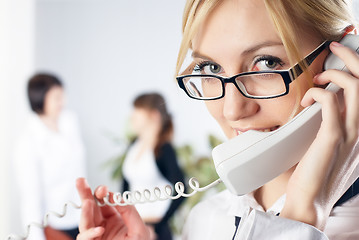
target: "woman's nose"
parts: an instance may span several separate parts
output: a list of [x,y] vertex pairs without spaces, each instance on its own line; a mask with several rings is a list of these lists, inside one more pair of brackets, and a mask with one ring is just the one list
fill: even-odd
[[225,89],[224,103],[223,110],[223,114],[226,119],[232,121],[236,121],[253,115],[258,112],[259,108],[259,107],[258,103],[254,100],[246,97],[241,94],[234,84],[228,83],[230,84],[226,84]]

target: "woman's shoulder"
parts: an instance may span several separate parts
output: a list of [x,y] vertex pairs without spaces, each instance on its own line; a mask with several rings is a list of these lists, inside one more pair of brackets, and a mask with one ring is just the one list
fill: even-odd
[[174,150],[174,147],[172,143],[167,141],[168,142],[164,142],[161,146],[161,149],[167,149]]
[[45,125],[40,118],[36,113],[30,113],[26,118],[26,123],[21,130],[21,133],[18,138],[18,141],[24,141],[28,144],[30,143],[35,144],[35,142],[41,141],[46,135],[48,131],[47,127]]
[[177,153],[176,152],[174,147],[171,142],[166,142],[162,144],[159,149],[159,155],[160,159],[162,157],[172,156]]

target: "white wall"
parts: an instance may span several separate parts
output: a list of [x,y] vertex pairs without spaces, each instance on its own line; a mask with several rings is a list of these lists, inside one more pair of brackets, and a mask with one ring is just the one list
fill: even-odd
[[33,72],[34,60],[34,0],[1,0],[0,3],[0,100],[0,187],[1,191],[0,198],[0,239],[4,239],[10,232],[19,232],[23,231],[25,226],[18,225],[17,198],[14,188],[13,178],[11,168],[12,147],[14,141],[20,132],[23,124],[22,119],[26,118],[28,112],[25,100],[25,82],[27,77]]
[[174,72],[177,53],[181,38],[181,23],[184,1],[152,0],[78,0],[74,1],[41,1],[37,2],[36,28],[36,69],[52,71],[59,74],[65,82],[68,95],[69,107],[75,110],[79,115],[88,155],[89,173],[89,179],[91,184],[95,185],[103,183],[110,184],[108,173],[100,168],[101,164],[119,152],[121,150],[105,135],[109,133],[122,137],[124,133],[134,97],[141,92],[152,90],[161,92],[167,100],[175,121],[176,133],[176,144],[191,143],[201,152],[208,152],[207,137],[209,131],[223,137],[215,122],[209,115],[203,104],[190,99],[178,88],[174,79]]

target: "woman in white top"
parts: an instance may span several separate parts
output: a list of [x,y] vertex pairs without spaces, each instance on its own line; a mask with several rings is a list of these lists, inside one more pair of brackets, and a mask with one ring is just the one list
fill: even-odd
[[[135,141],[129,146],[123,165],[123,174],[124,178],[122,191],[140,191],[168,185],[173,185],[177,182],[184,182],[184,176],[178,164],[176,154],[171,142],[173,135],[173,126],[172,119],[167,109],[164,98],[159,93],[145,93],[136,97],[133,103],[134,108],[131,117],[131,125],[136,137]],[[173,201],[169,200],[135,205],[142,219],[153,233],[154,238],[161,240],[169,240],[173,238],[169,226],[168,221],[173,215],[184,199],[182,198]]]
[[[18,142],[15,154],[15,166],[20,197],[22,223],[27,225],[33,222],[37,222],[41,223],[46,212],[50,211],[63,212],[63,204],[68,201],[78,202],[78,195],[72,183],[78,177],[85,176],[84,148],[80,134],[77,119],[73,113],[64,110],[64,92],[62,84],[57,77],[47,74],[36,74],[30,80],[28,84],[28,95],[31,107],[34,113],[29,120],[24,132]],[[31,228],[29,239],[34,239],[39,240],[46,239],[53,239],[56,235],[64,239],[74,239],[77,234],[77,228],[80,215],[78,211],[73,209],[69,208],[66,217],[61,219],[53,216],[49,216],[49,227],[45,229],[46,237],[43,231],[37,228]]]
[[[319,132],[305,155],[297,165],[251,193],[241,197],[235,196],[226,191],[196,206],[190,215],[183,235],[185,239],[359,239],[359,233],[356,224],[359,219],[359,197],[354,194],[346,201],[338,201],[348,189],[344,187],[358,164],[359,94],[359,58],[356,53],[338,43],[345,34],[353,29],[354,22],[351,16],[349,0],[187,0],[183,21],[183,38],[178,59],[177,73],[181,67],[187,52],[191,48],[194,64],[190,66],[196,75],[210,75],[197,82],[192,81],[184,90],[190,97],[198,99],[209,98],[205,103],[210,113],[217,121],[229,139],[249,130],[264,131],[273,131],[281,127],[304,108],[316,101],[322,105],[323,120]],[[99,236],[103,239],[148,239],[148,234],[133,207],[97,208],[92,199],[91,190],[81,178],[77,184],[84,206],[78,239],[91,239]],[[299,63],[292,71],[291,83],[285,88],[289,92],[276,91],[286,81],[273,82],[273,78],[258,77],[259,81],[247,81],[237,75],[246,72],[287,70]],[[344,61],[351,74],[334,70],[323,71],[324,61],[330,51]],[[344,101],[339,104],[337,95],[324,89],[331,81],[343,89]],[[310,62],[308,55],[322,43],[328,40],[333,41],[330,46],[322,48]],[[107,187],[99,187],[95,193],[96,197],[101,198],[107,194]],[[179,77],[179,84],[184,86],[186,78]],[[270,99],[260,99],[265,96]]]

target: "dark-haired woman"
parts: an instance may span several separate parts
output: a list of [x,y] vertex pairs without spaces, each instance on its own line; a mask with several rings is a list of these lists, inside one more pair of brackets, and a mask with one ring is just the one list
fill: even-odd
[[[64,109],[64,90],[61,81],[55,76],[47,74],[36,74],[29,80],[27,88],[28,96],[31,108],[34,113],[29,120],[24,132],[18,142],[15,153],[15,168],[17,172],[18,185],[20,197],[21,217],[24,224],[28,224],[34,221],[41,223],[46,212],[50,210],[58,212],[62,212],[62,208],[64,203],[70,200],[77,202],[79,201],[77,192],[73,186],[73,182],[77,177],[85,175],[84,152],[84,148],[80,135],[77,120],[74,114]],[[75,239],[78,232],[77,227],[79,219],[79,212],[70,208],[65,217],[61,219],[54,217],[49,217],[49,226],[43,231],[37,228],[32,228],[28,239],[40,240],[47,239]]]
[[[128,150],[123,166],[124,184],[123,190],[135,190],[152,189],[157,186],[161,187],[168,184],[173,186],[178,181],[183,182],[184,178],[183,174],[178,165],[175,151],[170,142],[173,134],[173,126],[170,114],[168,113],[164,99],[162,96],[156,93],[151,93],[138,96],[134,101],[134,107],[131,119],[132,128],[137,137]],[[168,221],[181,203],[182,199],[172,201],[168,200],[136,205],[136,208],[149,229],[152,233],[153,239],[164,240],[168,240],[172,239],[171,232],[168,225]]]

